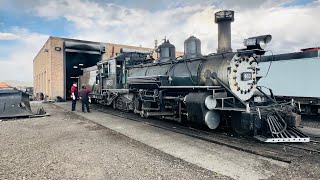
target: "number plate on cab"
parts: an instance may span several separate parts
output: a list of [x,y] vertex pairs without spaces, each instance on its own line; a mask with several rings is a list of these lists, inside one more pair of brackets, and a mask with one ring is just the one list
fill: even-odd
[[252,80],[252,72],[243,72],[241,75],[241,80],[243,81],[247,81]]

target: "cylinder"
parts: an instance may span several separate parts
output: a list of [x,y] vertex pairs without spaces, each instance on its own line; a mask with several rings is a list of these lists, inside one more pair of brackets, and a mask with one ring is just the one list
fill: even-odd
[[216,13],[215,14],[215,23],[219,24],[218,25],[218,47],[217,52],[219,53],[232,52],[231,43],[231,22],[235,21],[234,20],[234,13],[235,12],[226,10],[224,11],[220,11]]

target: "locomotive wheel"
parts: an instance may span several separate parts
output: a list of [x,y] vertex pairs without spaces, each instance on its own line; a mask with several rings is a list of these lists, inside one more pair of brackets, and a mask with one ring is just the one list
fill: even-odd
[[112,103],[113,110],[114,109],[116,109],[116,99],[114,99]]
[[144,118],[147,118],[147,112],[145,110],[141,110],[143,111],[140,111],[140,116]]
[[135,97],[134,102],[134,106],[136,110],[141,111],[142,109],[142,104],[137,97],[136,99]]
[[96,98],[91,98],[91,100],[90,104],[97,104],[98,102]]
[[140,102],[138,97],[135,97],[134,102],[133,100],[134,112],[136,114],[141,114],[142,108],[142,103]]

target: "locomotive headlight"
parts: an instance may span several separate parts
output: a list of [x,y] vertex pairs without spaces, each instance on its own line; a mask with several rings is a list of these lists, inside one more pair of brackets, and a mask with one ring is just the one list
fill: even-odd
[[272,40],[272,36],[270,35],[261,35],[263,36],[251,37],[249,38],[244,40],[244,46],[248,47],[246,48],[249,49],[261,49],[261,50],[265,48],[270,41]]
[[255,46],[257,41],[256,40],[255,38],[248,38],[250,39],[245,39],[244,42],[244,46]]

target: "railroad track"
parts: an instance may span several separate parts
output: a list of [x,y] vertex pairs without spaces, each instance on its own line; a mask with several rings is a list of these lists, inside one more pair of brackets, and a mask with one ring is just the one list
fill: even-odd
[[303,115],[302,118],[302,125],[315,128],[320,128],[320,117],[318,116],[309,116]]
[[285,144],[284,146],[300,149],[311,152],[318,153],[320,154],[320,141],[314,140],[310,140],[310,142],[305,144]]
[[289,163],[296,159],[311,153],[320,153],[320,141],[312,139],[310,143],[299,143],[295,144],[283,143],[274,144],[266,143],[261,142],[251,137],[237,137],[232,134],[228,133],[220,132],[214,132],[183,125],[170,121],[166,120],[162,120],[151,118],[143,118],[135,114],[118,110],[114,110],[113,108],[95,104],[92,105],[92,109],[115,116],[135,121],[156,127],[199,139],[216,144],[223,145],[231,148],[249,153],[276,160],[284,162]]

